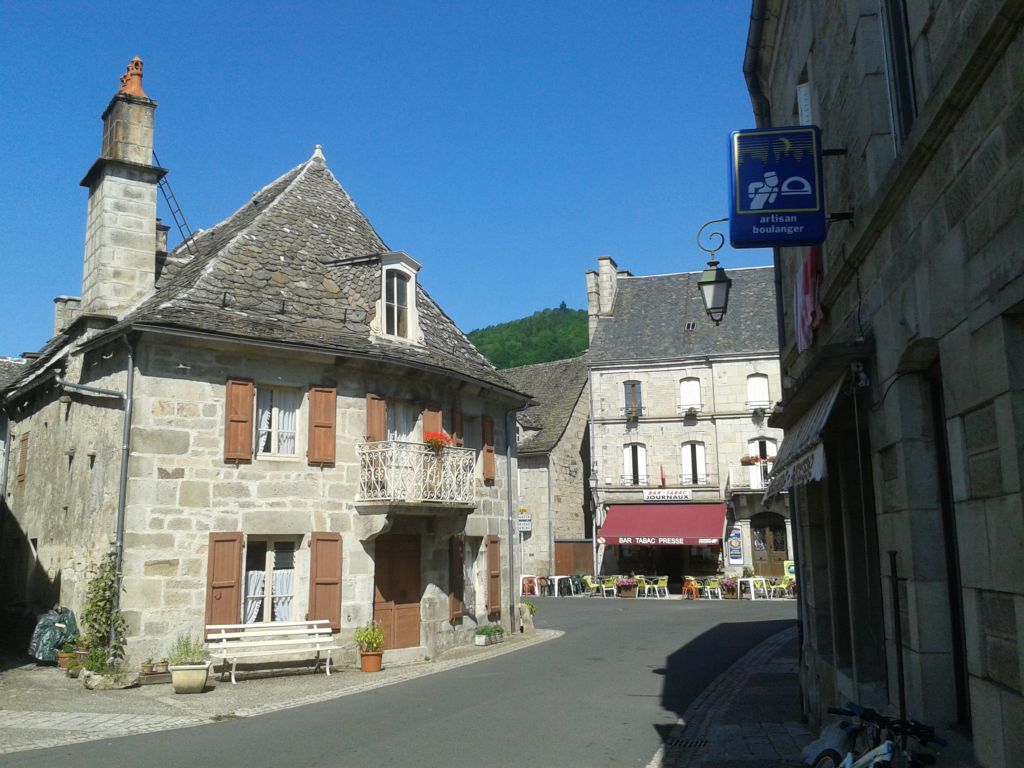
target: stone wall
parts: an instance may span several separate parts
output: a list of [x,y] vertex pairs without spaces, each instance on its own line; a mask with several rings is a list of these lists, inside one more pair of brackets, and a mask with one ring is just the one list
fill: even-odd
[[[876,349],[868,365],[871,407],[862,414],[868,425],[878,541],[874,557],[896,550],[901,576],[905,576],[905,678],[910,715],[944,728],[956,721],[955,656],[966,663],[975,758],[985,767],[1011,763],[1024,733],[1024,643],[1020,628],[1024,602],[1024,520],[1019,480],[1024,430],[1019,351],[1022,347],[1024,190],[1024,15],[1018,2],[959,3],[942,0],[907,4],[917,112],[907,137],[893,137],[885,54],[886,32],[876,6],[833,0],[820,4],[778,4],[780,26],[775,49],[762,62],[761,76],[776,124],[787,124],[801,72],[810,73],[813,121],[822,127],[824,145],[848,151],[842,160],[824,160],[830,210],[854,210],[853,225],[832,227],[824,249],[825,271],[821,295],[827,318],[811,350],[800,356],[792,345],[791,298],[802,251],[783,252],[783,291],[788,341],[782,368],[795,379],[813,368],[814,354],[824,346],[871,337]],[[857,680],[830,664],[829,602],[809,583],[809,644],[804,679],[813,716],[857,689]],[[890,708],[894,708],[897,688],[889,581],[882,580]],[[948,581],[958,573],[963,609],[964,650],[957,651]],[[953,531],[942,527],[942,443],[946,443],[954,515]],[[804,552],[814,552],[820,524],[811,520],[804,529]],[[935,391],[943,413],[939,434],[934,428]],[[827,564],[818,562],[809,577],[828,579]],[[957,546],[957,558],[946,557],[947,541]]]

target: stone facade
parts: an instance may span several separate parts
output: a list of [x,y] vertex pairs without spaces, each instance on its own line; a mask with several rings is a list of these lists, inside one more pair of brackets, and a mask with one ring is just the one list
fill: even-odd
[[1024,297],[1022,180],[1024,176],[1024,10],[1019,2],[960,3],[941,0],[880,4],[884,10],[905,12],[905,21],[879,12],[879,5],[833,0],[821,4],[767,2],[751,26],[747,73],[760,126],[791,124],[798,94],[805,103],[808,121],[821,126],[824,146],[846,149],[845,157],[824,160],[828,209],[855,212],[852,224],[832,225],[823,248],[820,300],[826,316],[810,348],[800,352],[794,343],[793,288],[802,268],[803,250],[780,250],[785,336],[781,367],[794,386],[784,392],[782,425],[788,427],[811,412],[822,391],[843,376],[848,383],[821,432],[829,476],[798,489],[804,640],[802,673],[806,711],[814,721],[845,699],[897,713],[903,697],[908,716],[930,723],[955,742],[946,755],[950,764],[1012,765],[1024,738],[1024,519],[1019,478],[1022,445],[1020,356]]
[[[744,562],[728,569],[741,574],[743,566],[753,567],[750,517],[770,511],[779,527],[788,531],[788,511],[783,501],[776,501],[769,510],[760,503],[763,490],[760,473],[752,483],[752,473],[761,470],[740,465],[741,458],[762,450],[771,457],[782,440],[782,431],[768,427],[766,416],[781,393],[778,357],[770,342],[774,335],[769,287],[772,269],[730,270],[737,285],[722,331],[713,331],[702,309],[685,298],[690,291],[696,294],[695,275],[667,275],[645,278],[618,270],[611,258],[601,258],[598,271],[587,274],[590,309],[596,331],[589,359],[591,410],[592,469],[596,482],[599,525],[612,504],[644,504],[644,492],[663,487],[682,495],[685,502],[731,503],[731,521],[743,525],[745,533]],[[598,557],[606,573],[622,569],[602,546]],[[692,566],[715,571],[716,562]],[[787,537],[786,552],[791,559],[792,548]],[[730,317],[735,317],[733,329],[727,327]]]

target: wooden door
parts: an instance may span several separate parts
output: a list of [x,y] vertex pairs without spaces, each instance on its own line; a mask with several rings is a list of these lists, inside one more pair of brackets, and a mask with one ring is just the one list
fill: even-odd
[[420,572],[420,536],[415,534],[388,534],[377,538],[375,546],[375,573],[374,618],[381,623],[385,639],[384,650],[400,648],[420,646],[420,601],[421,595]]
[[761,576],[782,577],[785,573],[785,562],[788,558],[788,545],[784,518],[774,513],[762,513],[751,518],[752,564],[756,575]]

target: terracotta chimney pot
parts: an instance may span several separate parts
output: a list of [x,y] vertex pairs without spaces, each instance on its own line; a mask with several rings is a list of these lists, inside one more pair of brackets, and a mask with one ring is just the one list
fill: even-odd
[[121,87],[118,93],[145,98],[148,98],[142,87],[143,69],[143,62],[138,56],[134,56],[128,66],[125,74],[120,77]]

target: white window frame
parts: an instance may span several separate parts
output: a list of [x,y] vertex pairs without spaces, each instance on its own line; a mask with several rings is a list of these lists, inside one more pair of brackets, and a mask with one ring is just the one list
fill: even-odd
[[[632,486],[646,486],[648,481],[646,450],[646,444],[633,442],[623,445],[623,485]],[[633,471],[634,455],[634,448],[636,453],[636,472]]]
[[708,485],[710,481],[707,469],[706,444],[701,441],[685,441],[681,446],[680,480],[683,485]]
[[[244,591],[242,617],[244,623],[295,621],[298,614],[298,606],[296,602],[298,574],[297,562],[300,549],[299,537],[268,537],[258,536],[246,538],[246,557],[243,566],[243,583]],[[255,595],[249,594],[249,574],[257,569],[248,569],[248,548],[253,544],[265,544],[266,548],[263,567],[262,593]],[[274,573],[278,570],[292,570],[290,591],[283,594],[274,590]],[[279,599],[283,597],[291,597],[290,614],[285,618],[275,618],[274,613],[274,597]],[[277,553],[280,549],[282,553],[291,549],[292,561],[292,569],[277,569]],[[249,604],[257,599],[262,602],[253,620],[249,620]]]
[[[698,413],[702,412],[702,393],[701,380],[697,377],[688,377],[680,380],[679,387],[679,412],[685,414],[691,407]],[[693,390],[696,386],[696,401],[693,400]]]
[[[305,399],[301,390],[297,388],[257,384],[254,399],[254,422],[255,438],[254,453],[257,458],[295,458],[300,456],[301,422],[300,417]],[[293,427],[290,431],[283,428],[282,422],[287,422],[287,412],[283,407],[282,401],[286,395],[293,398],[294,409],[291,413],[293,420]],[[262,423],[261,397],[267,393],[270,395],[269,425],[265,428]],[[280,451],[281,437],[289,433],[293,434],[293,448],[291,452]],[[262,450],[262,433],[270,431],[270,450]]]
[[752,409],[757,408],[771,408],[770,384],[768,374],[756,373],[747,376],[747,407]]
[[[403,252],[391,252],[381,256],[380,289],[379,298],[376,303],[376,314],[371,324],[371,328],[374,333],[388,339],[421,344],[425,341],[420,329],[417,302],[417,276],[421,265]],[[394,333],[388,333],[388,323],[393,307],[389,307],[387,299],[389,278],[394,275],[399,275],[407,280],[405,284],[407,289],[406,302],[406,325],[404,334],[398,333],[398,325],[396,317]]]

